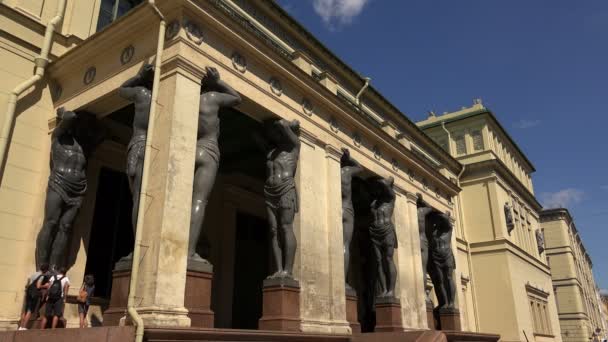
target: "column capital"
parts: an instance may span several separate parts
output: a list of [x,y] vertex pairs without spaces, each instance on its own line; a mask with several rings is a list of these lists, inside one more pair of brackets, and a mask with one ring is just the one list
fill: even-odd
[[300,128],[300,132],[299,137],[301,142],[305,143],[310,146],[314,147],[320,144],[320,140],[319,139],[316,135],[309,131],[301,127]]
[[402,187],[397,184],[394,184],[393,187],[396,193],[400,193],[398,194],[407,196],[408,192],[407,190],[406,190]]
[[418,195],[416,193],[412,192],[406,192],[406,194],[405,194],[408,200],[409,201],[415,203],[416,203],[418,199]]
[[204,68],[193,63],[189,60],[180,55],[175,55],[164,61],[161,68],[162,77],[166,77],[175,73],[178,73],[190,79],[191,80],[200,84],[202,79],[205,74]]
[[334,146],[329,144],[328,143],[325,147],[326,154],[326,158],[332,159],[338,162],[340,162],[342,155],[343,154],[341,150]]

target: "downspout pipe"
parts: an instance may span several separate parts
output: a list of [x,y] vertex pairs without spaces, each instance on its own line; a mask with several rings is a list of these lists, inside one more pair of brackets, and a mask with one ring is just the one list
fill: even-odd
[[[474,279],[474,273],[472,265],[471,256],[470,243],[467,238],[466,235],[464,214],[462,206],[462,202],[459,198],[458,205],[458,209],[461,222],[462,226],[462,234],[467,246],[467,250],[468,256],[467,261],[471,280],[471,284],[473,284],[472,280]],[[451,156],[451,144],[451,132],[447,129],[445,125],[445,121],[442,121],[441,124],[442,129],[447,133],[448,137],[448,148]],[[476,329],[479,329],[479,322],[477,304],[475,300],[472,300],[474,308]],[[461,170],[457,176],[457,185],[460,189],[460,180],[466,169],[466,165],[463,164]],[[475,286],[471,286],[472,297],[475,298]]]
[[368,88],[371,80],[371,78],[367,77],[364,78],[365,82],[363,86],[357,94],[355,99],[357,107],[359,107],[361,110],[361,101],[360,99],[365,90]]
[[[43,40],[40,54],[34,59],[35,69],[34,75],[14,88],[9,92],[8,105],[4,120],[0,129],[0,168],[4,166],[6,162],[9,142],[10,134],[15,118],[16,107],[19,96],[27,90],[41,81],[45,73],[45,70],[49,62],[49,56],[53,40],[54,33],[56,28],[62,21],[64,17],[66,6],[66,0],[59,0],[56,14],[47,24]],[[3,171],[0,179],[3,179]]]
[[141,250],[142,243],[143,219],[145,212],[146,192],[149,176],[149,169],[152,158],[152,145],[154,135],[149,132],[154,132],[156,120],[154,119],[157,107],[158,92],[160,80],[162,56],[164,49],[164,41],[166,26],[166,19],[156,5],[154,0],[148,0],[148,5],[158,16],[160,20],[158,36],[152,92],[149,117],[148,132],[146,139],[142,176],[139,197],[138,218],[136,227],[135,242],[132,257],[132,265],[127,308],[127,312],[136,326],[135,342],[142,342],[144,335],[144,324],[143,320],[135,308],[135,295],[138,284],[138,280]]

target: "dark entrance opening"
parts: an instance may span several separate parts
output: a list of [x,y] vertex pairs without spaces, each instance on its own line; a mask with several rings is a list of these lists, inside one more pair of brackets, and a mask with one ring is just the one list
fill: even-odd
[[132,201],[126,174],[106,168],[102,168],[99,175],[94,215],[91,230],[89,243],[85,273],[94,275],[96,284],[95,291],[95,297],[110,299],[112,280],[112,271],[116,262],[132,250],[134,243],[134,238],[131,227],[131,213]]
[[[131,220],[132,198],[126,174],[122,170],[118,171],[107,167],[102,167],[99,173],[96,197],[87,253],[87,261],[84,274],[92,274],[95,278],[95,297],[110,299],[112,284],[112,272],[116,262],[122,257],[127,255],[132,251],[134,243]],[[120,146],[124,146],[125,151],[130,138],[134,112],[134,105],[128,105],[114,112],[103,119],[102,123],[106,130],[106,142]],[[109,158],[124,158],[117,156],[105,155]]]
[[215,314],[215,328],[250,329],[257,329],[259,320],[262,314],[262,289],[263,281],[270,273],[270,256],[268,226],[264,203],[263,187],[265,179],[265,152],[255,143],[254,134],[263,134],[261,123],[235,109],[221,109],[220,114],[220,126],[219,146],[221,156],[217,178],[206,211],[203,233],[208,240],[207,244],[210,249],[206,251],[205,243],[199,244],[198,249],[214,264],[214,273],[212,293],[212,309]]
[[239,212],[236,219],[236,232],[233,298],[232,311],[232,327],[236,329],[258,329],[258,321],[262,315],[262,294],[263,280],[269,275],[268,258],[269,245],[268,236],[268,225],[265,219]]

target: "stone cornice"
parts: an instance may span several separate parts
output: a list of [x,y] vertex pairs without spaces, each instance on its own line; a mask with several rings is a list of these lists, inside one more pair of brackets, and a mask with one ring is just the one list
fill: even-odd
[[[296,31],[298,35],[289,39],[293,42],[298,40],[305,45],[311,44],[316,51],[320,51],[322,56],[330,63],[338,67],[328,71],[334,73],[337,71],[351,80],[349,86],[360,89],[364,81],[360,75],[343,62],[322,44],[278,5],[274,1],[264,0],[260,2],[266,10],[273,12],[276,17],[281,19],[276,24],[289,27],[290,31]],[[403,127],[409,132],[425,143],[423,147],[432,149],[434,156],[438,157],[452,169],[457,174],[463,166],[447,153],[437,144],[424,133],[411,121],[376,90],[371,85],[365,98],[372,99],[379,104],[387,108],[385,113],[389,115],[391,120],[399,123],[399,129],[404,131]],[[224,3],[220,0],[214,0],[213,3],[217,6]],[[314,60],[314,56],[310,51],[306,51],[308,56]],[[321,63],[320,67],[328,68],[328,63]],[[245,25],[251,26],[251,23],[244,22]],[[297,49],[301,50],[303,48],[298,45]],[[223,6],[225,11],[227,6]]]
[[542,205],[538,201],[534,195],[518,180],[502,161],[495,159],[468,164],[464,176],[473,172],[481,170],[492,170],[509,184],[517,193],[521,197],[531,206],[534,211],[539,211],[542,209]]
[[550,293],[545,290],[535,286],[529,283],[528,282],[525,286],[527,291],[530,293],[542,298],[546,300],[549,297]]
[[470,243],[470,248],[471,254],[480,254],[501,251],[506,251],[518,257],[530,265],[535,267],[549,276],[551,275],[549,267],[533,256],[509,240],[505,239],[499,239],[495,240]]

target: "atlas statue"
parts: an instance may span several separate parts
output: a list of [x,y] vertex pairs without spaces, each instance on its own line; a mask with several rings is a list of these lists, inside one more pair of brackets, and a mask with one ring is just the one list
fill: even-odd
[[214,185],[220,161],[220,151],[218,143],[220,132],[220,125],[219,112],[221,108],[233,107],[241,103],[241,98],[237,91],[220,79],[220,75],[216,68],[206,67],[206,74],[202,79],[200,95],[194,176],[188,254],[190,260],[208,263],[196,251],[200,239],[204,221],[205,211],[211,191]]
[[[343,153],[341,159],[341,185],[342,207],[343,240],[344,247],[344,276],[347,280],[350,262],[350,247],[354,229],[354,220],[355,216],[352,199],[352,180],[354,175],[361,172],[363,169],[357,161],[351,157],[349,149],[342,149]],[[349,288],[350,287],[347,283],[345,287]]]

